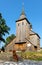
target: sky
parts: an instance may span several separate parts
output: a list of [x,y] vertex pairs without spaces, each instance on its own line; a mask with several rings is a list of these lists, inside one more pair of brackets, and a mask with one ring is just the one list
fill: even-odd
[[[42,47],[42,0],[0,0],[0,13],[2,13],[3,18],[6,20],[6,24],[10,27],[9,35],[7,33],[4,38],[6,39],[8,36],[12,34],[15,34],[16,36],[16,20],[19,19],[20,15],[21,14],[23,5],[22,5],[24,2],[24,10],[27,18],[32,25],[33,31],[34,31],[39,34],[40,38],[41,36],[40,43],[40,47]],[[2,41],[0,44],[0,49],[4,44]]]

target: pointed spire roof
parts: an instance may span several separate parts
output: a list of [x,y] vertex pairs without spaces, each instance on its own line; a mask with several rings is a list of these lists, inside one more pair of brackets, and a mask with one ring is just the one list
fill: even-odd
[[25,15],[24,8],[24,2],[22,6],[22,11],[21,15]]
[[22,11],[20,15],[20,18],[15,22],[18,22],[22,20],[26,20],[29,24],[31,24],[26,17],[26,15],[24,9],[24,2],[22,6]]
[[24,4],[23,2],[22,11],[19,19],[27,18],[26,17],[24,10]]

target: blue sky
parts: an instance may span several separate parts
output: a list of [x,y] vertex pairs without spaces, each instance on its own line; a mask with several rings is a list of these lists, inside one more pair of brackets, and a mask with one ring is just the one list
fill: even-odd
[[[34,31],[39,34],[41,38],[40,43],[41,48],[42,46],[42,0],[0,0],[0,14],[1,12],[4,19],[5,19],[7,24],[11,29],[9,32],[11,36],[12,33],[16,34],[16,22],[15,22],[18,18],[19,20],[20,13],[21,15],[22,7],[22,3],[24,3],[24,8],[26,15],[27,18],[31,23],[33,27],[33,31]],[[0,45],[0,48],[3,44],[2,42]],[[9,35],[5,34],[7,35],[3,38],[5,38]]]

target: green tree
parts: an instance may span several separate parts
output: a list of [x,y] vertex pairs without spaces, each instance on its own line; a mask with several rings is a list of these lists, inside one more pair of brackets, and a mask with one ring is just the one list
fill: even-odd
[[6,44],[4,45],[6,45],[12,41],[16,36],[13,34],[12,34],[6,38]]
[[3,47],[0,49],[4,52],[5,52],[5,48]]
[[3,19],[1,12],[0,14],[0,41],[6,42],[4,41],[6,40],[2,37],[5,36],[6,33],[10,34],[9,33],[10,28],[6,25],[6,23],[5,19]]

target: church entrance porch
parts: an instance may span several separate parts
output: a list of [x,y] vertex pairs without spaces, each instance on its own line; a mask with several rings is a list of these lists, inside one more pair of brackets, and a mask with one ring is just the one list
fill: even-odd
[[14,47],[16,51],[25,51],[26,49],[26,42],[18,42],[20,43],[15,43]]

